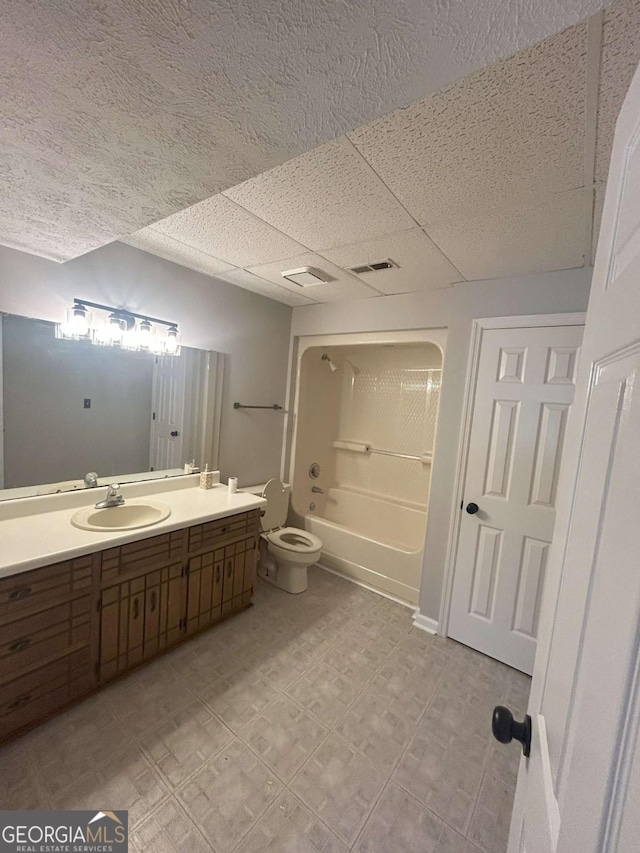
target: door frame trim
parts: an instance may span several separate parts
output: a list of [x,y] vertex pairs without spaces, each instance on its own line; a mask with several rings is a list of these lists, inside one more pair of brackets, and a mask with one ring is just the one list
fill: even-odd
[[460,504],[463,498],[467,469],[472,417],[481,348],[484,332],[490,330],[502,329],[577,326],[585,326],[586,312],[530,315],[473,319],[462,411],[462,426],[458,447],[454,488],[454,497],[451,512],[443,581],[443,590],[439,610],[438,633],[446,637],[448,633],[456,559],[458,550],[461,517]]

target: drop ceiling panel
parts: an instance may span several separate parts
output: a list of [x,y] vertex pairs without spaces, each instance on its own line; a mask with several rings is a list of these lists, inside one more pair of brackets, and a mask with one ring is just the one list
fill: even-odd
[[200,249],[176,240],[150,226],[126,237],[123,242],[142,250],[208,275],[215,275],[233,268],[232,265],[225,262]]
[[548,192],[556,192],[582,186],[583,180],[586,47],[586,24],[580,24],[508,59],[458,81],[448,87],[348,134],[350,139],[420,224],[455,222],[463,217],[481,216],[486,210]]
[[502,212],[464,220],[453,225],[433,226],[429,232],[434,241],[469,280],[520,275],[583,266],[589,211],[589,193],[580,189],[546,198],[534,207],[509,209]]
[[604,12],[597,126],[596,161],[595,177],[596,181],[606,182],[607,178],[616,120],[621,106],[640,58],[640,2],[636,0],[624,0],[614,4]]
[[225,195],[309,248],[317,251],[349,243],[359,242],[415,226],[414,221],[345,140],[335,140],[227,191]]
[[139,229],[275,165],[546,36],[594,12],[604,0],[528,0],[496,6],[495,0],[475,0],[473,16],[463,4],[358,0],[347,3],[271,0],[212,3],[208,0],[134,2],[87,0],[80,5],[51,0],[6,0],[0,30],[3,181],[11,189],[0,198],[0,241],[59,259],[69,258]]
[[[318,302],[324,302],[345,301],[380,296],[379,292],[369,287],[324,258],[315,254],[305,254],[280,262],[253,267],[250,271],[256,275],[282,286],[293,293],[301,294]],[[333,280],[325,284],[302,288],[282,278],[281,272],[298,267],[311,266],[329,274]]]
[[153,229],[179,242],[222,259],[233,267],[245,267],[277,260],[304,251],[305,248],[221,195],[217,195],[177,213],[154,224]]
[[291,306],[307,305],[313,304],[313,300],[306,298],[301,294],[295,293],[242,269],[235,269],[216,277],[227,282]]
[[358,274],[358,278],[386,294],[402,293],[439,288],[461,280],[462,276],[437,248],[421,229],[415,229],[367,242],[325,251],[322,255],[341,267],[348,268],[382,260],[390,259],[399,264],[397,268]]

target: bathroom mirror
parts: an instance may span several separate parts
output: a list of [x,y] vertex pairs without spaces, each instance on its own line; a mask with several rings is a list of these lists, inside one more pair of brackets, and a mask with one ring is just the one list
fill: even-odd
[[33,496],[85,488],[84,477],[89,472],[97,472],[100,485],[114,481],[123,482],[185,474],[185,464],[194,459],[197,467],[217,467],[223,355],[182,346],[180,356],[161,356],[94,345],[87,341],[56,339],[54,323],[5,313],[0,316],[0,500]]

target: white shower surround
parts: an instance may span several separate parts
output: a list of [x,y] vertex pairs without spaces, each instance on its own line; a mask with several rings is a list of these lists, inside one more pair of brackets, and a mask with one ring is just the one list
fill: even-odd
[[[428,491],[423,491],[423,500],[415,501],[372,493],[368,489],[341,488],[339,483],[331,485],[322,496],[318,495],[318,514],[304,513],[296,502],[296,486],[307,473],[301,470],[296,477],[296,454],[300,438],[298,431],[301,396],[302,358],[310,348],[402,344],[433,344],[439,349],[443,360],[447,333],[444,329],[318,336],[300,338],[297,363],[291,467],[293,523],[319,536],[323,542],[322,565],[346,577],[412,604],[418,603],[427,515]],[[373,458],[369,454],[337,450],[338,456],[361,457],[363,461]],[[399,465],[407,464],[405,460],[378,456]]]

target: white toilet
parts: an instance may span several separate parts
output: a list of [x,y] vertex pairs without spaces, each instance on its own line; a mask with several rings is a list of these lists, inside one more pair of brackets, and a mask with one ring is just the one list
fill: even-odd
[[322,541],[314,534],[292,527],[284,527],[289,507],[289,486],[285,486],[279,479],[274,478],[268,481],[260,493],[268,501],[261,519],[262,532],[261,557],[258,569],[259,576],[285,591],[295,594],[303,592],[308,588],[307,567],[317,562],[320,556],[323,545]]

